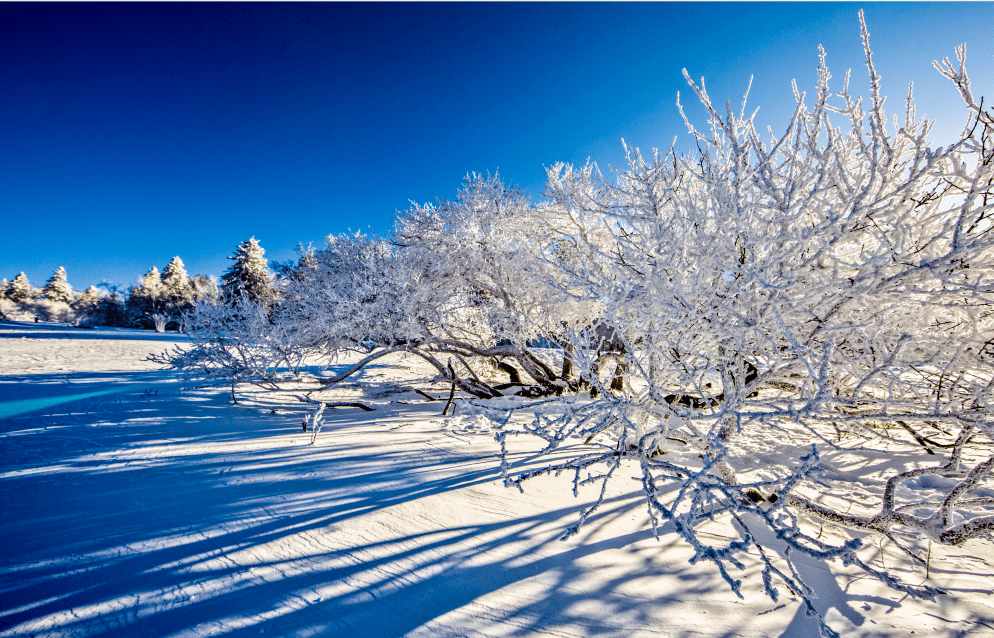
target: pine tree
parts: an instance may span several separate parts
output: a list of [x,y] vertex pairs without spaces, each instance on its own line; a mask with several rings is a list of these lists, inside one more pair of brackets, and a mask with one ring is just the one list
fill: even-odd
[[91,286],[76,298],[72,304],[73,309],[78,312],[85,313],[95,308],[100,298],[100,294],[99,289],[95,286]]
[[130,289],[126,306],[133,322],[143,328],[153,328],[152,316],[159,313],[164,303],[162,296],[163,287],[160,274],[157,268],[153,266],[144,276],[139,279],[139,283]]
[[99,299],[94,310],[91,315],[90,323],[97,325],[101,325],[115,327],[127,327],[129,324],[127,310],[124,301],[119,293],[115,291],[108,295],[104,296]]
[[139,289],[141,295],[149,297],[158,297],[161,292],[161,287],[162,283],[160,273],[154,265],[140,280]]
[[18,276],[7,286],[4,293],[7,299],[16,302],[26,301],[32,299],[34,295],[34,288],[30,283],[24,272],[20,272]]
[[189,279],[194,301],[205,300],[216,301],[220,295],[216,276],[197,275]]
[[55,302],[60,302],[68,304],[72,303],[73,299],[73,293],[71,285],[67,282],[67,274],[64,267],[60,266],[47,281],[42,291],[42,298]]
[[169,263],[164,270],[161,278],[162,292],[172,306],[182,307],[190,303],[192,295],[190,280],[180,257],[176,256]]
[[249,241],[239,244],[234,254],[228,258],[235,262],[222,276],[222,296],[227,299],[232,299],[238,296],[245,295],[251,300],[258,300],[267,301],[273,298],[274,294],[272,283],[272,275],[268,266],[268,262],[264,257],[265,251],[253,236]]

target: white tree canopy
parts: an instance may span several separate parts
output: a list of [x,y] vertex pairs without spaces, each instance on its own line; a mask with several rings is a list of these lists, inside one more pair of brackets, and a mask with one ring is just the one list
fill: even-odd
[[42,298],[55,302],[59,302],[69,304],[73,302],[73,291],[71,286],[67,280],[67,274],[64,268],[60,266],[47,281],[42,291]]
[[[822,50],[813,99],[795,89],[793,121],[781,137],[759,132],[745,106],[716,108],[704,87],[684,75],[709,121],[703,132],[684,119],[701,152],[692,157],[626,147],[629,162],[608,181],[595,165],[550,167],[544,201],[534,204],[494,176],[470,175],[456,200],[414,207],[400,215],[391,237],[331,236],[323,249],[306,252],[269,302],[248,294],[229,305],[199,303],[190,326],[197,345],[164,361],[192,374],[272,385],[299,377],[303,360],[359,351],[364,358],[307,395],[327,389],[382,356],[401,351],[424,358],[446,382],[480,400],[516,391],[542,402],[478,408],[495,420],[505,484],[520,488],[536,475],[569,473],[576,493],[585,485],[600,486],[600,496],[565,536],[569,537],[599,505],[613,477],[638,475],[654,527],[679,534],[695,551],[694,560],[711,560],[736,593],[740,583],[729,574],[745,551],[762,557],[765,590],[776,601],[776,580],[786,585],[820,619],[813,597],[793,566],[791,551],[848,565],[913,596],[930,598],[942,593],[926,585],[907,585],[860,557],[861,534],[878,534],[921,563],[915,539],[954,545],[994,534],[994,497],[985,484],[994,470],[994,227],[994,113],[972,95],[963,47],[937,67],[964,99],[966,126],[960,140],[943,148],[928,144],[932,122],[917,118],[910,89],[902,116],[888,122],[862,13],[860,16],[871,95],[868,105],[849,92],[849,74],[835,94]],[[224,283],[232,291],[260,270],[261,250],[253,240],[240,245]],[[537,438],[550,462],[542,470],[515,469],[512,447],[519,438]],[[871,509],[825,498],[855,481],[875,504]],[[834,545],[812,533],[812,521],[849,530],[850,539]],[[885,456],[901,469],[882,478],[860,473]],[[937,477],[928,499],[906,488],[924,477]],[[757,463],[756,442],[778,451],[778,463]],[[723,545],[698,532],[711,524],[725,524]],[[756,542],[762,534],[776,539],[778,557]],[[482,373],[486,365],[509,376],[505,385]],[[561,372],[550,365],[550,353],[563,358]],[[523,410],[532,417],[524,423],[513,418]],[[822,619],[823,634],[836,635]]]
[[29,300],[34,297],[34,288],[30,283],[24,272],[20,272],[7,286],[4,292],[5,296],[12,301],[18,302]]
[[239,244],[234,254],[228,257],[234,262],[221,277],[221,291],[224,296],[230,299],[236,296],[246,296],[253,300],[266,300],[271,299],[274,293],[272,282],[273,277],[268,265],[268,260],[264,257],[265,251],[259,244],[258,240],[253,237],[247,241]]
[[161,283],[164,293],[174,305],[181,305],[190,302],[193,293],[189,277],[185,269],[183,262],[179,256],[175,256],[162,272]]

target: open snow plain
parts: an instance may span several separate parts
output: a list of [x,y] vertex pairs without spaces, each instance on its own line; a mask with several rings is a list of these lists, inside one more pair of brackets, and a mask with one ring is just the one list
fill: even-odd
[[[408,363],[401,356],[367,370],[354,382],[328,393],[328,400],[362,400],[376,410],[330,409],[314,446],[300,425],[307,410],[283,397],[244,390],[234,406],[226,388],[191,388],[142,358],[184,343],[183,336],[114,329],[79,330],[57,324],[0,323],[0,638],[23,636],[568,636],[817,636],[817,626],[783,588],[779,604],[763,596],[755,564],[746,566],[743,601],[736,598],[710,564],[688,565],[690,553],[672,533],[653,540],[638,483],[614,482],[616,491],[571,541],[557,540],[595,494],[572,498],[568,480],[544,478],[528,482],[524,495],[501,485],[495,444],[487,420],[472,416],[441,417],[442,406],[401,386]],[[929,583],[949,591],[935,603],[914,601],[862,576],[831,575],[823,565],[811,561],[802,576],[817,588],[819,609],[843,636],[994,636],[994,553],[986,542],[971,541],[964,547],[932,547]],[[924,575],[886,547],[878,560],[909,582],[923,582]]]

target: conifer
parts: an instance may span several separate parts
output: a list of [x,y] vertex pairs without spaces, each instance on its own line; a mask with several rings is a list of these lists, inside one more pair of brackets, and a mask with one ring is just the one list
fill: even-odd
[[172,305],[183,306],[191,301],[192,291],[190,280],[184,266],[183,262],[179,256],[175,256],[166,267],[163,272],[161,278],[162,291]]
[[249,241],[240,243],[233,255],[228,257],[235,262],[222,276],[221,280],[222,284],[221,289],[223,297],[229,299],[244,295],[253,301],[258,300],[267,301],[273,298],[272,274],[268,266],[268,261],[264,258],[265,251],[253,236]]
[[24,272],[20,272],[10,284],[6,288],[4,292],[7,299],[16,302],[26,301],[32,299],[34,295],[34,288],[30,283]]
[[67,274],[64,267],[60,266],[47,281],[42,291],[42,298],[55,302],[60,302],[68,304],[72,303],[73,299],[73,293],[71,285],[67,282]]

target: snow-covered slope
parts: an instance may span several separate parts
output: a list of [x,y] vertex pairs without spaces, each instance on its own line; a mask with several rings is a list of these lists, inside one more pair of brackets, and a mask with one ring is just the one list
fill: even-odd
[[[314,446],[300,425],[308,410],[283,397],[245,390],[233,406],[227,388],[184,388],[182,382],[142,361],[144,356],[185,342],[181,335],[105,329],[85,330],[42,324],[0,323],[0,636],[198,636],[209,635],[350,636],[814,636],[818,629],[788,593],[776,605],[762,594],[754,565],[746,565],[743,601],[738,600],[710,565],[688,565],[689,552],[673,534],[653,540],[638,484],[613,494],[571,541],[557,540],[594,493],[574,500],[565,481],[547,477],[530,481],[523,495],[503,487],[488,422],[464,409],[454,417],[441,417],[442,405],[402,387],[406,367],[415,364],[399,357],[375,366],[331,398],[363,401],[376,410],[330,409]],[[820,564],[805,561],[804,580],[818,587],[818,607],[844,636],[994,636],[994,553],[986,543],[972,541],[960,548],[932,548],[929,583],[949,591],[937,604],[913,601],[864,578],[833,576]],[[900,572],[902,558],[884,544],[882,561]],[[901,577],[916,584],[925,578],[909,565]]]

